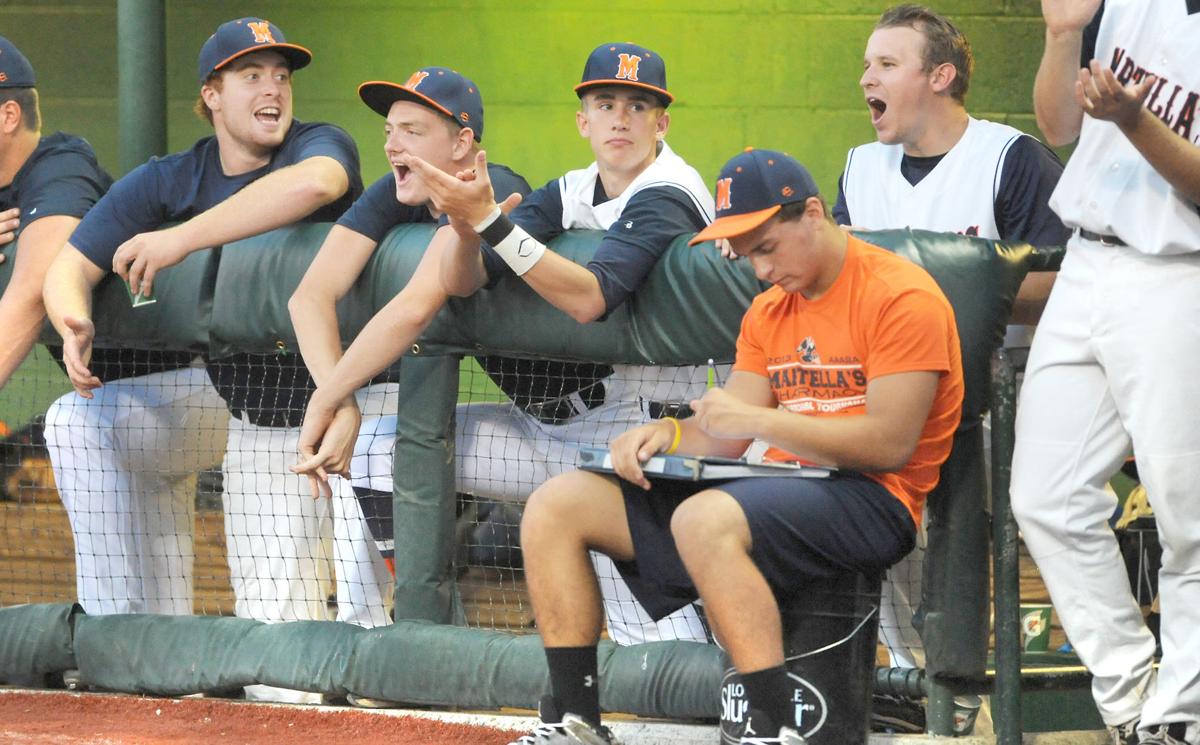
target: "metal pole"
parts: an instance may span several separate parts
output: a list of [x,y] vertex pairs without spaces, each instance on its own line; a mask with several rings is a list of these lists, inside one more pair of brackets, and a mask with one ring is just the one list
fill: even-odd
[[992,446],[993,558],[995,631],[995,692],[993,700],[994,722],[998,745],[1020,745],[1022,740],[1021,723],[1021,652],[1019,606],[1019,561],[1018,530],[1011,507],[1010,492],[1011,459],[1013,454],[1016,399],[1015,370],[1007,351],[999,348],[993,358]]
[[119,166],[123,175],[155,155],[165,154],[167,148],[166,111],[165,8],[163,0],[118,0],[117,26],[118,34]]

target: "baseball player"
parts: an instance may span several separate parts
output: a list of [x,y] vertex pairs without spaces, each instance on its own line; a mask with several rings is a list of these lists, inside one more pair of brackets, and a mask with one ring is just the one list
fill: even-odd
[[[950,20],[921,5],[905,4],[884,11],[868,41],[860,81],[879,140],[849,150],[833,216],[841,223],[867,229],[884,229],[906,227],[1057,246],[1065,245],[1069,232],[1047,204],[1063,168],[1056,156],[1043,143],[1009,126],[970,117],[964,105],[975,60],[968,40]],[[911,620],[921,596],[925,543],[923,532],[913,553],[890,570],[884,587],[879,636],[887,647],[894,667],[924,667],[924,648]],[[1017,316],[1031,321],[1041,309],[1053,274],[1030,274],[1018,301]],[[915,706],[880,724],[918,732],[924,730],[923,712]],[[1028,347],[1033,326],[1013,325],[1005,342],[1009,346]]]
[[[184,151],[145,163],[117,182],[80,223],[48,273],[44,295],[49,316],[64,340],[64,357],[76,392],[57,401],[48,416],[47,436],[65,500],[77,523],[93,535],[111,534],[114,505],[131,518],[120,539],[139,545],[180,544],[165,558],[107,580],[182,584],[190,578],[190,495],[179,489],[144,488],[142,478],[160,481],[217,460],[226,434],[223,495],[228,556],[238,615],[266,621],[325,618],[329,564],[322,533],[328,531],[327,504],[300,498],[283,460],[293,449],[305,392],[313,385],[296,357],[241,355],[209,365],[210,385],[198,367],[101,386],[89,366],[93,333],[89,291],[112,270],[122,275],[132,290],[152,297],[155,273],[206,247],[220,245],[298,221],[335,220],[361,191],[357,151],[348,134],[333,125],[293,121],[291,77],[312,60],[309,50],[286,41],[280,28],[261,18],[244,18],[222,24],[203,46],[199,56],[200,96],[196,110],[212,123],[215,133]],[[190,606],[190,591],[181,586],[170,591],[180,613]],[[247,695],[288,698],[285,694],[254,688]]]
[[[43,137],[35,73],[29,61],[11,41],[0,35],[0,245],[13,244],[15,259],[12,277],[0,301],[0,325],[5,337],[0,346],[0,389],[4,386],[35,344],[45,316],[41,290],[47,268],[80,219],[111,185],[111,177],[99,166],[91,146],[80,137],[59,132]],[[104,375],[111,375],[106,363]]]
[[[1200,373],[1200,328],[1193,321],[1200,309],[1200,171],[1200,68],[1195,64],[1200,22],[1200,4],[1193,1],[1043,0],[1046,43],[1035,86],[1035,109],[1040,127],[1053,145],[1079,140],[1049,204],[1075,232],[1033,344],[1018,408],[1012,487],[1013,510],[1072,644],[1092,675],[1095,702],[1116,743],[1200,743],[1200,639],[1194,632],[1200,617],[1200,570],[1195,559],[1200,547],[1200,513],[1195,509],[1200,447],[1196,400],[1187,393]],[[1163,657],[1156,675],[1153,663],[1156,642],[1144,623],[1108,523],[1117,502],[1102,486],[1134,450],[1140,476],[1153,504],[1163,551],[1159,582]]]
[[[727,238],[735,255],[748,257],[759,278],[775,286],[754,300],[742,323],[734,369],[725,386],[692,403],[694,418],[654,421],[617,436],[611,446],[617,477],[579,471],[552,478],[531,496],[521,527],[527,579],[550,670],[551,694],[541,701],[542,726],[517,743],[615,742],[600,725],[596,651],[600,606],[587,549],[599,549],[613,558],[644,607],[659,617],[701,596],[715,632],[742,677],[751,710],[742,743],[803,743],[784,660],[778,598],[804,592],[804,577],[825,577],[848,571],[878,573],[912,549],[926,494],[936,483],[959,419],[963,390],[959,345],[952,308],[932,279],[912,263],[849,236],[834,224],[808,170],[784,153],[752,149],[725,164],[717,181],[717,220],[691,242]],[[717,486],[646,478],[639,465],[659,452],[738,456],[755,437],[771,443],[765,460],[831,463],[844,470],[832,479],[751,478],[724,482]],[[830,388],[828,376],[802,374],[831,365],[840,384]]]
[[[403,152],[416,153],[450,174],[472,168],[483,134],[483,101],[477,86],[466,77],[445,67],[427,67],[416,71],[402,84],[383,81],[365,82],[358,93],[367,105],[386,119],[384,151],[393,170],[370,186],[332,228],[313,263],[288,303],[304,360],[318,385],[326,385],[343,351],[337,324],[336,303],[353,285],[381,239],[397,224],[437,223],[441,226],[412,278],[384,312],[404,324],[390,330],[412,342],[446,300],[438,275],[441,247],[452,232],[447,220],[431,205],[424,181],[396,161]],[[340,461],[326,466],[323,472],[349,475],[352,455],[385,446],[388,453],[386,483],[373,485],[367,468],[359,462],[352,490],[344,481],[335,486],[313,474],[314,490],[333,496],[334,512],[347,511],[357,517],[356,492],[367,515],[386,517],[372,522],[371,536],[360,531],[339,538],[354,549],[351,556],[337,556],[338,618],[370,627],[389,623],[387,606],[393,584],[388,565],[392,558],[390,521],[392,493],[391,452],[396,426],[395,415],[379,417],[396,409],[395,386],[385,372],[357,394],[360,402],[349,396],[339,406],[335,421],[345,418],[349,432],[359,432],[358,445],[343,453]],[[525,180],[502,165],[490,164],[488,174],[500,194],[523,196],[531,191]],[[335,522],[352,530],[364,524],[358,518]],[[364,425],[359,411],[369,414]]]
[[[412,153],[400,153],[395,162],[423,180],[436,209],[448,215],[454,240],[443,256],[440,275],[449,294],[466,295],[505,273],[514,272],[552,304],[582,323],[604,318],[636,290],[675,236],[697,232],[711,219],[712,203],[700,176],[664,143],[670,119],[666,109],[673,99],[666,86],[664,62],[655,52],[633,44],[603,44],[590,54],[577,93],[582,101],[576,120],[580,134],[590,141],[596,161],[587,168],[570,172],[534,192],[498,226],[517,224],[534,239],[533,253],[509,265],[507,245],[479,250],[481,222],[501,213],[488,180],[484,153],[477,155],[474,176],[461,181]],[[491,372],[513,403],[463,406],[458,410],[459,489],[493,499],[520,500],[548,477],[573,468],[580,444],[605,444],[617,431],[666,411],[703,389],[705,370],[496,360]],[[331,388],[321,385],[310,404],[302,444],[320,447],[315,465],[328,453],[345,451],[322,439],[339,401],[402,353],[412,340],[394,335],[389,324],[372,322],[351,346],[333,371]],[[606,579],[610,635],[621,644],[669,638],[706,639],[706,632],[696,610],[689,607],[657,624],[643,612],[611,568],[600,572]],[[606,236],[586,268],[545,250],[544,243],[572,227],[606,230]],[[363,460],[379,487],[391,482],[390,441],[377,437]]]

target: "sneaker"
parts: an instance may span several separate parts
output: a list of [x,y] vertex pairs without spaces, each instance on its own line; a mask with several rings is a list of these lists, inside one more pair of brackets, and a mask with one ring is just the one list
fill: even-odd
[[807,741],[794,729],[787,727],[781,727],[776,735],[770,736],[761,733],[771,732],[775,730],[773,723],[764,713],[758,710],[751,710],[748,715],[747,720],[743,734],[739,741],[739,745],[806,745]]
[[1112,745],[1140,745],[1139,740],[1139,736],[1137,731],[1139,720],[1134,720],[1120,725],[1108,727],[1108,732],[1112,741]]
[[1146,731],[1138,733],[1140,738],[1133,741],[1139,745],[1190,745],[1184,738],[1187,725],[1179,722],[1166,725],[1158,725]]
[[903,734],[924,734],[926,727],[925,709],[918,701],[880,694],[874,694],[872,698],[871,719],[871,731],[878,733]]
[[543,697],[539,703],[539,715],[541,722],[531,733],[509,743],[509,745],[621,745],[620,741],[605,727],[596,728],[582,718],[570,713],[560,715],[556,701],[548,695]]

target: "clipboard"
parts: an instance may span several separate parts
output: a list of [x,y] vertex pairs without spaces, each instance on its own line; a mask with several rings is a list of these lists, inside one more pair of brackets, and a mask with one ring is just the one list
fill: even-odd
[[[690,481],[723,480],[739,478],[768,477],[828,478],[836,475],[838,469],[831,467],[786,463],[750,463],[745,460],[707,456],[673,455],[658,454],[652,457],[641,466],[647,476]],[[609,449],[584,446],[579,451],[578,466],[583,470],[605,473],[614,473]]]

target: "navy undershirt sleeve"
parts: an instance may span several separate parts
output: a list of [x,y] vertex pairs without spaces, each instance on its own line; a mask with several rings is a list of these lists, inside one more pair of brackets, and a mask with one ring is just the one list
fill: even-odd
[[833,217],[837,224],[847,226],[852,225],[845,196],[843,182],[845,175],[844,173],[838,177],[838,196],[832,212]]
[[995,205],[995,218],[1001,239],[1025,241],[1035,246],[1065,246],[1070,233],[1048,204],[1064,167],[1052,150],[1031,136],[1021,136],[1013,144],[1006,155]]
[[[560,187],[557,178],[526,195],[523,201],[510,215],[511,220],[539,242],[546,244],[563,232],[562,223],[563,206]],[[491,287],[502,277],[511,273],[511,269],[489,244],[483,243],[481,247],[485,269],[489,278],[486,286]],[[501,192],[496,189],[496,195]]]
[[696,233],[705,226],[705,220],[696,207],[693,199],[682,190],[667,186],[646,188],[630,199],[617,221],[612,224],[586,268],[596,276],[605,302],[606,311],[601,320],[618,307],[637,290],[676,236]]

